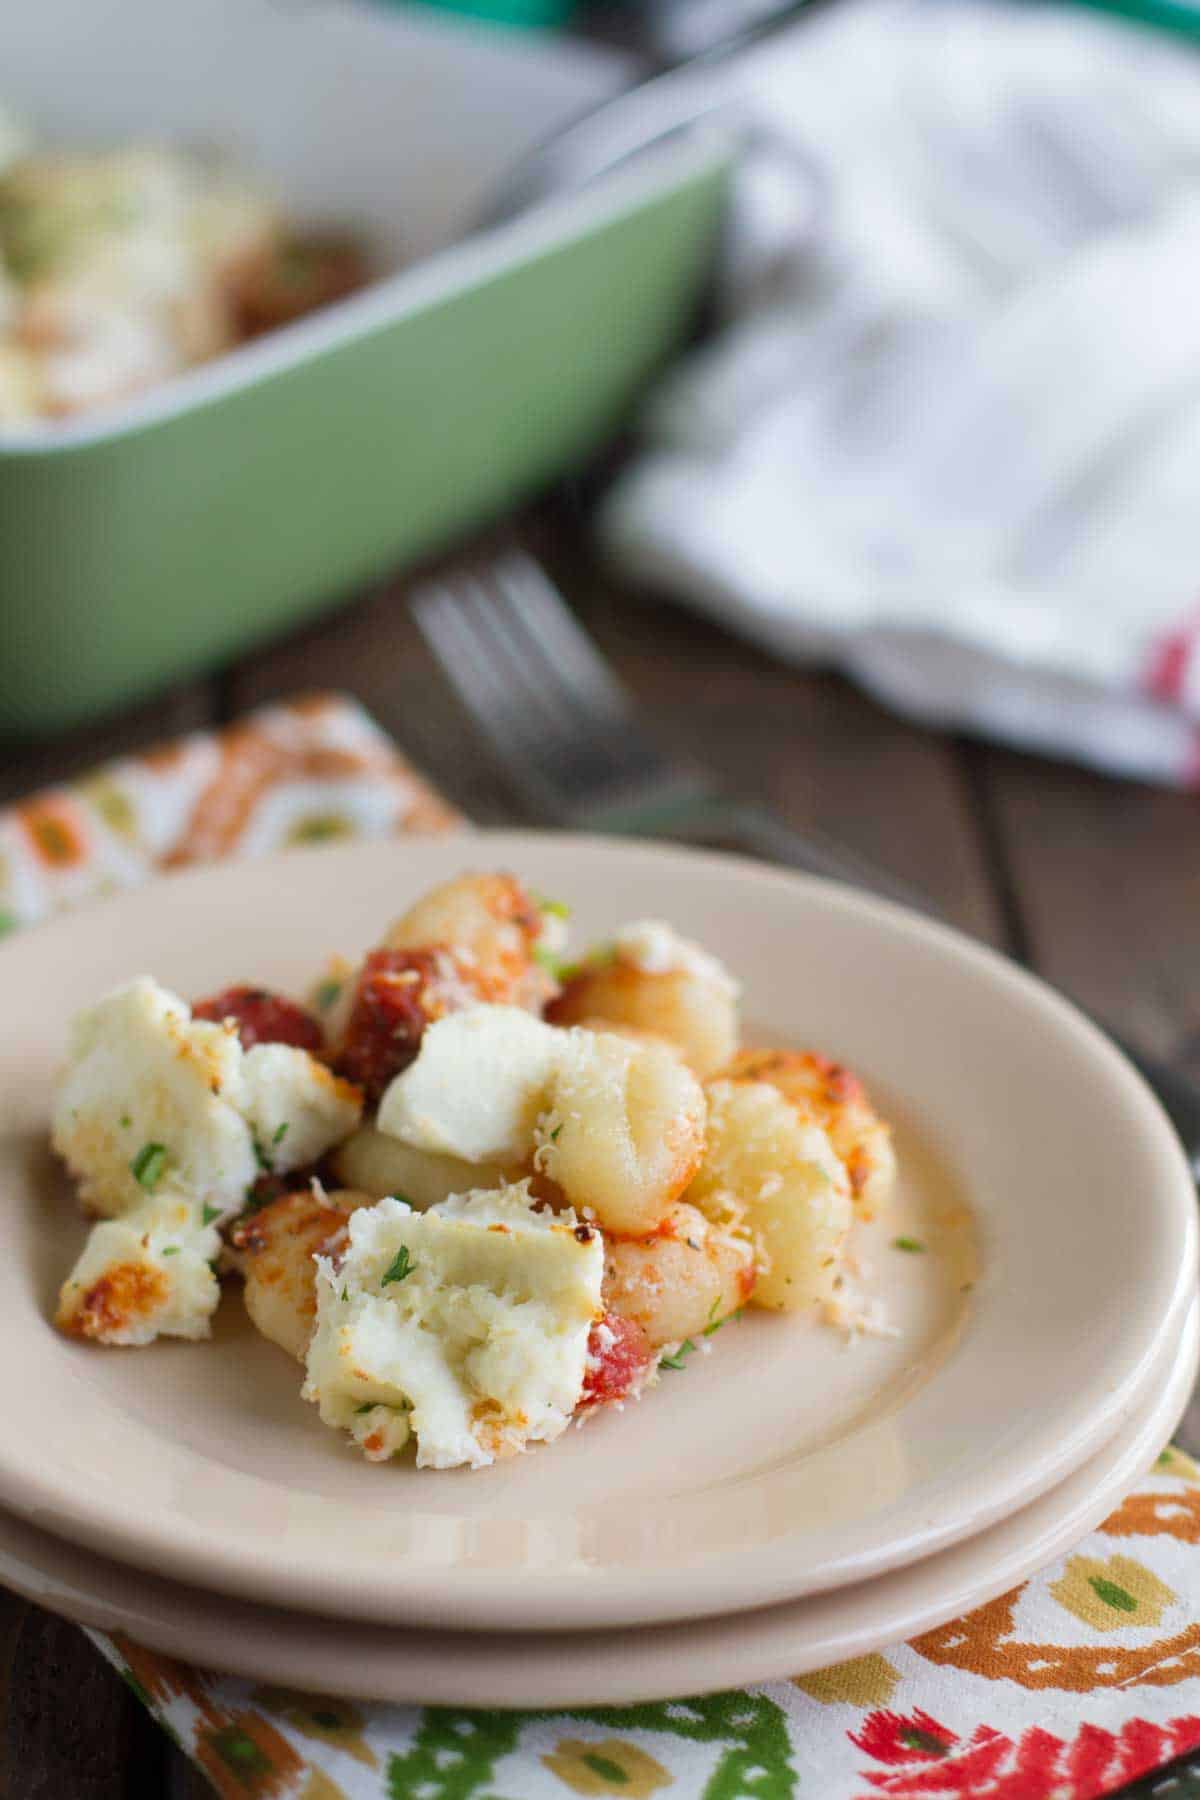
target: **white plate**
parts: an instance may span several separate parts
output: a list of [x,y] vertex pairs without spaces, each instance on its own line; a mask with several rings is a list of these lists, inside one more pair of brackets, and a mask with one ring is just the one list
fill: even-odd
[[1180,1337],[1150,1370],[1137,1414],[1095,1457],[1043,1497],[977,1536],[899,1572],[803,1601],[698,1623],[586,1634],[459,1635],[352,1624],[243,1604],[157,1579],[98,1558],[0,1513],[0,1582],[44,1606],[189,1662],[304,1691],[444,1706],[531,1708],[631,1704],[793,1676],[882,1649],[929,1630],[1004,1592],[1070,1549],[1110,1513],[1143,1476],[1183,1413],[1195,1381],[1200,1333],[1195,1303]]
[[[1145,1086],[1103,1036],[1041,984],[955,934],[863,896],[734,860],[617,842],[500,833],[466,840],[331,848],[182,876],[31,932],[0,951],[0,1088],[8,1116],[0,1151],[10,1253],[0,1271],[0,1502],[59,1535],[172,1578],[301,1609],[388,1622],[500,1630],[621,1625],[732,1612],[867,1578],[977,1532],[1066,1478],[1125,1424],[1147,1369],[1177,1333],[1194,1285],[1196,1196],[1179,1146]],[[934,1248],[918,1257],[880,1248],[871,1259],[902,1334],[847,1350],[836,1334],[809,1322],[750,1315],[639,1404],[492,1471],[441,1474],[363,1464],[297,1397],[298,1371],[242,1324],[234,1297],[215,1346],[160,1345],[147,1352],[108,1352],[63,1341],[46,1318],[81,1230],[44,1146],[52,1078],[74,1007],[142,968],[193,995],[240,978],[299,988],[330,949],[357,950],[422,887],[462,868],[500,865],[574,904],[583,942],[636,915],[663,914],[722,954],[746,980],[746,1010],[760,1035],[813,1044],[860,1067],[898,1117],[907,1184],[894,1230],[917,1232]],[[970,1295],[959,1293],[975,1221],[983,1272]]]

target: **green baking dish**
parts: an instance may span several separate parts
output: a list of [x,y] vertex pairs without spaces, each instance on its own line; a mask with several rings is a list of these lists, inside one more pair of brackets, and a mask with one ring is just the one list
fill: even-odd
[[0,21],[1,98],[34,117],[45,134],[86,138],[205,134],[275,176],[297,214],[349,220],[398,259],[401,243],[415,259],[356,297],[163,386],[137,403],[73,423],[0,436],[0,730],[30,732],[83,720],[223,658],[497,513],[600,442],[686,327],[714,251],[733,149],[717,134],[674,143],[595,187],[482,236],[453,241],[504,169],[543,135],[621,82],[612,62],[415,15],[403,18],[342,4],[293,12],[266,0],[42,0]]

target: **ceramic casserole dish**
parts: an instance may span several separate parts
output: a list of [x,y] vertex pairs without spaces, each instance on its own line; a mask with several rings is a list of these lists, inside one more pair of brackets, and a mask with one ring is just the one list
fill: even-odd
[[713,257],[732,150],[716,133],[676,141],[598,184],[483,234],[468,229],[504,172],[543,137],[623,85],[628,71],[606,54],[468,25],[417,9],[399,14],[352,0],[172,0],[41,0],[0,10],[0,103],[29,120],[41,142],[181,141],[214,144],[276,186],[292,216],[359,230],[383,271],[363,292],[177,378],[132,402],[71,420],[0,432],[0,731],[48,730],[97,714],[224,657],[498,512],[599,443],[686,328]]

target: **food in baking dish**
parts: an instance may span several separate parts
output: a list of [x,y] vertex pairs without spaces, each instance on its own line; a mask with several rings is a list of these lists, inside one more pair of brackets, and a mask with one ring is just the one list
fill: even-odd
[[145,975],[103,998],[77,1019],[53,1114],[52,1138],[97,1224],[61,1291],[56,1324],[70,1336],[116,1346],[206,1336],[223,1287],[238,1277],[254,1326],[304,1366],[300,1389],[322,1420],[380,1462],[414,1445],[420,1467],[483,1466],[559,1435],[571,1420],[642,1394],[664,1368],[676,1369],[746,1305],[844,1319],[852,1227],[886,1206],[896,1172],[890,1134],[856,1075],[811,1051],[740,1048],[737,982],[718,961],[658,920],[632,924],[570,966],[565,960],[565,911],[504,874],[464,875],[423,896],[356,965],[339,963],[315,983],[309,1006],[253,986],[232,987],[190,1005]]
[[363,248],[343,233],[296,231],[268,191],[208,155],[151,145],[101,150],[40,149],[0,118],[0,427],[74,416],[130,397],[269,329],[285,324],[360,287],[368,274]]

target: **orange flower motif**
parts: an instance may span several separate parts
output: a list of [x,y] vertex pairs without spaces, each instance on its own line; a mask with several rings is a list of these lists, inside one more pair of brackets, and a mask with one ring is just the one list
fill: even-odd
[[296,1793],[301,1777],[307,1772],[305,1763],[289,1743],[262,1715],[248,1709],[198,1733],[195,1744],[196,1761],[223,1800],[285,1800]]
[[67,794],[50,794],[33,801],[18,810],[17,816],[38,859],[48,867],[61,868],[74,866],[85,859],[87,850],[86,827],[82,816]]

